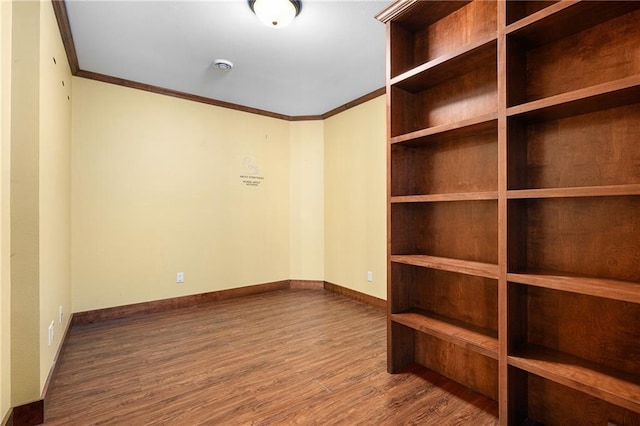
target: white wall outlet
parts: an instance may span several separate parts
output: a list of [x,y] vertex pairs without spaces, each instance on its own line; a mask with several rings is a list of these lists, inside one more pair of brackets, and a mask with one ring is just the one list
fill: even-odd
[[372,271],[368,271],[367,274],[367,280],[368,282],[372,282],[373,280],[373,273]]
[[48,331],[48,346],[51,346],[54,339],[54,329],[55,321],[52,320],[49,326]]
[[184,273],[182,272],[178,272],[176,275],[176,283],[184,283]]
[[59,323],[63,323],[63,307],[61,304],[59,307]]

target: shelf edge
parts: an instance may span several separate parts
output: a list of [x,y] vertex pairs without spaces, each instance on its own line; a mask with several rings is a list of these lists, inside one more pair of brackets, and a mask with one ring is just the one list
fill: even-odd
[[389,201],[393,204],[404,203],[442,202],[455,201],[475,201],[498,200],[498,191],[485,191],[483,192],[471,192],[440,194],[411,195],[399,196],[391,196]]
[[631,196],[640,195],[640,184],[623,184],[621,185],[587,186],[581,187],[549,188],[532,189],[512,190],[507,190],[507,198],[510,199],[549,198],[593,197],[604,196]]
[[[549,357],[548,353],[542,356],[536,351],[532,353],[528,351],[514,355],[508,355],[507,360],[508,364],[580,392],[585,393],[618,406],[640,413],[640,385],[591,368],[584,365],[592,363],[581,361],[572,356],[558,353],[558,360],[552,361],[544,359]],[[638,396],[627,395],[623,392],[616,392],[614,388],[626,390],[626,393],[634,393]],[[609,380],[615,384],[606,388],[601,385]],[[565,373],[560,372],[558,367],[565,369]]]
[[[409,80],[422,74],[435,71],[440,67],[448,63],[458,60],[463,60],[467,56],[472,57],[481,53],[483,48],[489,48],[489,45],[497,42],[497,34],[483,38],[473,43],[471,43],[450,54],[440,56],[417,66],[390,79],[389,86],[400,86]],[[497,46],[494,47],[497,54]],[[425,86],[424,89],[431,86]]]
[[497,121],[498,116],[497,111],[491,113],[478,116],[473,118],[452,123],[445,124],[414,131],[391,137],[389,142],[392,144],[414,141],[419,139],[457,131],[462,131],[466,129],[471,129],[475,126],[479,126],[488,125],[492,122]]
[[507,280],[514,283],[539,287],[596,297],[635,303],[640,303],[640,283],[636,283],[628,281],[595,278],[591,277],[584,277],[556,274],[548,273],[550,274],[520,273],[507,273]]
[[[590,101],[595,101],[620,92],[629,91],[632,95],[634,91],[640,92],[640,74],[631,76],[572,91],[559,94],[508,107],[506,113],[508,117],[512,117],[538,115],[544,115],[555,108],[558,109],[582,102],[585,104]],[[595,108],[585,108],[581,109],[573,105],[574,113],[569,115],[579,115],[588,112],[607,109],[615,107],[638,102],[637,96],[630,96],[628,101],[623,101],[620,103],[614,102],[613,105],[606,104]],[[562,118],[566,114],[549,114],[557,118]]]
[[[437,319],[429,316],[424,316],[425,321],[417,321],[413,317],[421,314],[411,313],[399,313],[395,314],[391,314],[391,320],[395,322],[440,339],[463,347],[493,359],[498,360],[498,339],[452,324]],[[475,336],[481,339],[486,339],[491,342],[491,345],[483,344],[478,340],[468,336]],[[443,326],[446,330],[438,329],[438,323]],[[453,334],[451,330],[458,330],[458,334]]]
[[499,279],[499,269],[497,264],[470,261],[432,256],[424,255],[390,255],[391,262],[427,268],[476,276],[493,279]]

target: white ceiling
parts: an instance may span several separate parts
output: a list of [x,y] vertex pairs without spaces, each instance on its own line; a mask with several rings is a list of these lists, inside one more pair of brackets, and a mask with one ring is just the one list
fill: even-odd
[[[290,116],[320,115],[353,100],[383,87],[385,83],[385,26],[373,17],[392,2],[387,0],[303,0],[301,13],[290,26],[280,29],[269,28],[260,23],[249,7],[246,0],[180,1],[120,1],[66,0],[67,11],[80,69]],[[214,68],[211,63],[218,57],[232,61],[235,69],[225,73]]]

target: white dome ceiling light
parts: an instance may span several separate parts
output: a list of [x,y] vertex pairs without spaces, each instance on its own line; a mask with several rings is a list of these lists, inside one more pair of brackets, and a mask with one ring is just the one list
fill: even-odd
[[223,59],[215,59],[213,63],[214,67],[219,70],[224,71],[224,72],[229,71],[233,68],[233,64],[231,61]]
[[296,16],[300,13],[302,6],[301,1],[293,0],[247,0],[251,9],[256,15],[261,22],[267,26],[274,28],[282,28],[290,24]]

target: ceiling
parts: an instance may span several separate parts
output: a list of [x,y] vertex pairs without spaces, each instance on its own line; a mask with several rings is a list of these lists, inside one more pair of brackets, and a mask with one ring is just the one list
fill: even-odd
[[[302,11],[290,26],[280,29],[269,28],[260,23],[249,7],[246,0],[175,1],[125,1],[65,0],[66,10],[80,70],[100,74],[288,116],[308,116],[321,115],[385,86],[385,26],[373,17],[390,4],[389,0],[302,0]],[[224,73],[212,66],[213,61],[221,58],[233,62],[235,68]]]

